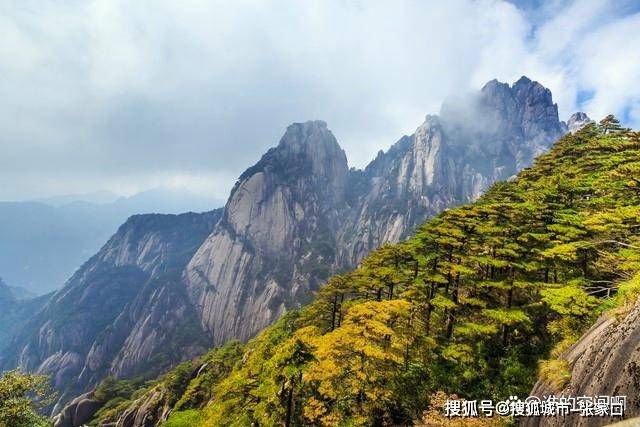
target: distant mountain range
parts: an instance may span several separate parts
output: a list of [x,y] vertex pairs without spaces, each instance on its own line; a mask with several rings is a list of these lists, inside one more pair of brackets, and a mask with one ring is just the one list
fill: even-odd
[[20,331],[24,325],[24,321],[41,309],[51,296],[51,294],[49,294],[38,297],[21,288],[14,287],[7,285],[0,277],[0,351],[2,351],[9,341],[11,336]]
[[24,202],[0,202],[0,274],[10,284],[35,294],[43,294],[62,287],[64,283],[82,263],[98,250],[104,243],[129,216],[141,213],[176,213],[188,211],[204,212],[219,206],[224,202],[181,191],[160,188],[140,193],[130,197],[123,197],[107,192],[101,192],[83,195],[60,196]]
[[[418,224],[448,208],[477,199],[493,182],[507,179],[532,163],[534,157],[550,148],[554,141],[571,129],[560,120],[550,90],[524,76],[512,85],[491,80],[478,94],[444,103],[440,116],[429,115],[411,136],[404,136],[386,152],[382,152],[363,170],[349,169],[344,152],[324,121],[291,124],[278,144],[239,177],[224,208],[203,214],[132,216],[99,252],[86,262],[14,338],[0,359],[0,369],[20,366],[28,370],[53,374],[54,387],[61,391],[59,405],[90,389],[106,376],[125,377],[154,374],[232,338],[246,340],[289,310],[306,302],[332,274],[352,269],[372,250],[387,242],[396,242],[410,235]],[[569,121],[576,128],[583,117],[575,114]]]

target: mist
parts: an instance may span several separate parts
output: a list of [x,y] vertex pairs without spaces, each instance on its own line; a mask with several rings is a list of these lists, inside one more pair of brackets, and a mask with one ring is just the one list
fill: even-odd
[[454,0],[450,2],[381,2],[337,1],[316,3],[282,2],[139,1],[135,2],[90,0],[85,2],[27,1],[0,4],[0,75],[0,91],[4,96],[0,108],[0,200],[18,200],[103,190],[126,195],[157,187],[184,189],[224,200],[238,175],[278,140],[288,124],[313,119],[325,119],[347,153],[352,166],[361,167],[404,134],[411,134],[428,113],[437,113],[444,98],[475,91],[490,79],[512,82],[524,74],[551,89],[563,120],[578,109],[597,119],[610,112],[618,115],[628,127],[640,125],[640,58],[622,48],[640,43],[640,16],[637,2],[588,0],[568,2],[523,2]]

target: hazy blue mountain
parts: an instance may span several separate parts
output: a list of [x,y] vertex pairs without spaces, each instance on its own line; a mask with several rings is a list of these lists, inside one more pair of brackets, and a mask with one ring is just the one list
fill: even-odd
[[0,277],[0,351],[4,349],[7,344],[10,337],[23,328],[27,320],[41,309],[51,296],[50,294],[38,297],[34,297],[26,298],[27,294],[18,288],[9,286]]
[[34,293],[24,288],[20,287],[13,286],[9,286],[10,291],[11,290],[13,297],[17,300],[27,300],[32,299],[37,297],[37,294]]
[[59,195],[34,199],[31,201],[39,202],[58,207],[66,205],[75,202],[86,202],[94,204],[104,204],[113,203],[122,196],[112,192],[104,190],[88,193]]
[[[60,398],[63,402],[83,391],[87,384],[95,384],[107,375],[128,376],[159,373],[172,366],[176,360],[187,359],[205,351],[208,346],[206,335],[197,325],[197,314],[189,303],[185,288],[180,285],[179,277],[186,264],[211,231],[221,214],[221,209],[203,213],[133,215],[128,219],[98,252],[81,266],[67,282],[64,288],[50,296],[46,305],[37,307],[32,318],[25,323],[21,311],[11,318],[20,320],[21,326],[0,336],[0,349],[9,346],[12,351],[0,357],[0,368],[18,365],[27,370],[53,373],[53,385],[62,392]],[[140,370],[142,363],[145,367],[144,372]]]
[[36,294],[43,294],[62,287],[64,283],[82,263],[99,250],[104,243],[130,215],[145,213],[162,213],[167,214],[191,211],[199,212],[208,211],[222,205],[222,202],[209,198],[179,191],[160,188],[143,192],[130,197],[118,197],[110,193],[101,192],[88,195],[75,195],[55,197],[38,201],[16,202],[0,202],[0,272],[8,283]]

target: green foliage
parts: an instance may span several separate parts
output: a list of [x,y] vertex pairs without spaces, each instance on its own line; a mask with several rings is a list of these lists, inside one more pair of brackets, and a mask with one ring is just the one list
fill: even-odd
[[201,411],[192,409],[193,410],[179,411],[172,412],[168,419],[163,424],[162,422],[162,427],[195,427],[199,425],[203,420],[203,416]]
[[31,427],[46,426],[50,425],[49,421],[38,413],[38,409],[51,403],[53,399],[49,386],[49,380],[46,376],[27,374],[23,373],[19,370],[5,371],[0,378],[0,427]]

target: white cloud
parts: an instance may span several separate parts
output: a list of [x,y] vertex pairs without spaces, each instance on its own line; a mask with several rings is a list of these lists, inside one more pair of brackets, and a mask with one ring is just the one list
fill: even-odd
[[[563,118],[581,106],[596,119],[610,111],[627,116],[638,127],[640,22],[640,15],[633,15],[632,1],[619,1],[614,8],[605,0],[554,1],[532,12],[500,0],[470,0],[402,2],[351,0],[318,2],[272,1],[138,0],[39,1],[25,0],[0,4],[0,93],[4,99],[0,104],[0,185],[0,198],[20,198],[50,192],[79,192],[105,188],[139,188],[180,183],[219,194],[228,191],[237,175],[277,141],[289,122],[320,118],[327,121],[354,165],[362,166],[380,149],[386,148],[405,133],[409,133],[450,94],[476,89],[492,77],[511,82],[525,74],[551,88]],[[578,106],[578,93],[592,92],[593,98]]]

